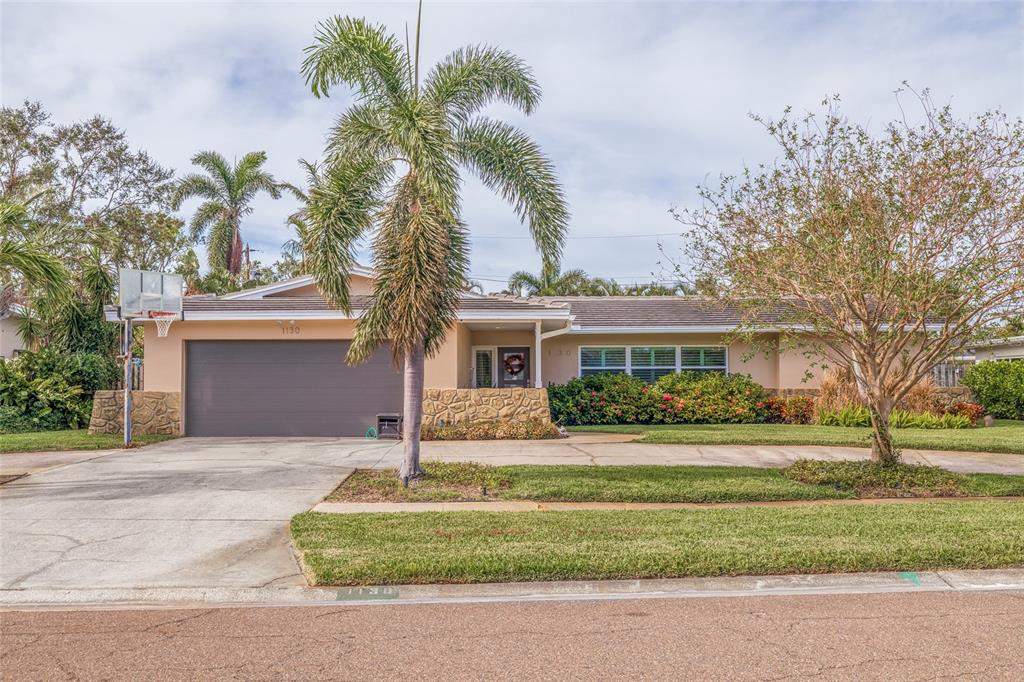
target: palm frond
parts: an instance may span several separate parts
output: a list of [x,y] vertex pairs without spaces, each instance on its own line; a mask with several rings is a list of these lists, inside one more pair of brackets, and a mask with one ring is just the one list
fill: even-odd
[[207,232],[216,221],[222,220],[226,211],[226,207],[218,201],[211,200],[203,203],[198,207],[189,224],[189,234],[192,241],[201,241],[206,238]]
[[227,196],[224,188],[217,185],[213,178],[193,173],[185,176],[178,181],[171,196],[171,207],[177,211],[185,201],[193,197],[200,197],[210,201],[226,200]]
[[382,191],[392,174],[392,167],[375,159],[355,157],[332,164],[324,173],[322,180],[311,188],[306,213],[308,222],[306,244],[307,270],[314,275],[323,294],[330,304],[343,310],[350,311],[348,284],[348,273],[355,264],[355,245],[358,238],[371,228],[382,198]]
[[534,241],[544,261],[554,263],[560,260],[569,220],[569,215],[562,189],[557,180],[551,163],[532,140],[521,131],[510,125],[484,118],[476,118],[461,129],[458,142],[460,159],[476,173],[485,184],[512,204],[521,220],[527,223]]
[[541,94],[540,88],[531,71],[520,58],[507,51],[484,46],[470,46],[454,51],[432,69],[424,84],[423,95],[447,113],[453,123],[460,125],[493,101],[501,101],[518,108],[527,114],[531,114],[539,102]]
[[525,288],[527,295],[533,295],[543,289],[544,285],[542,281],[531,273],[524,271],[517,271],[510,276],[506,284],[508,293],[521,296]]
[[355,104],[339,117],[328,136],[327,153],[329,158],[346,157],[352,154],[366,155],[381,158],[398,154],[391,136],[390,122],[384,109],[367,104]]
[[225,270],[229,268],[233,247],[235,231],[233,224],[224,220],[218,220],[213,223],[208,230],[207,243],[207,260],[211,270]]
[[397,41],[383,26],[370,24],[362,18],[336,17],[318,24],[314,44],[305,49],[307,56],[302,65],[301,72],[316,97],[328,97],[332,87],[339,84],[347,84],[357,89],[364,100],[397,104],[409,99],[410,92],[408,56]]
[[203,150],[192,156],[191,163],[207,171],[213,179],[219,181],[220,190],[224,191],[228,189],[232,182],[233,170],[230,164],[225,157],[216,151],[208,150]]

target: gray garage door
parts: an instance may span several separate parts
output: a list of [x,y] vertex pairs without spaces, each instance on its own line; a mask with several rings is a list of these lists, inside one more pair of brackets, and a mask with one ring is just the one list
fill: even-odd
[[185,432],[191,436],[358,436],[374,425],[377,413],[396,413],[400,411],[402,394],[402,377],[392,366],[389,348],[383,348],[367,363],[351,367],[345,363],[348,341],[191,341],[187,343],[185,398]]

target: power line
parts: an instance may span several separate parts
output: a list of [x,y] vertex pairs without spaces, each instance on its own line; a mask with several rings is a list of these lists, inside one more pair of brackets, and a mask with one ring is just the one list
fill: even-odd
[[[629,234],[607,235],[571,235],[566,237],[567,240],[585,240],[646,238],[674,236],[679,237],[684,236],[677,232],[672,232],[668,233]],[[470,240],[482,239],[495,240],[530,240],[534,238],[530,236],[477,235],[470,234]]]

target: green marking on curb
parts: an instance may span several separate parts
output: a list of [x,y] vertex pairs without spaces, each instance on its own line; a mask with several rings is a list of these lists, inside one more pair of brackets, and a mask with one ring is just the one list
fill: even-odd
[[899,577],[911,583],[916,586],[920,586],[922,583],[920,576],[917,572],[899,572]]

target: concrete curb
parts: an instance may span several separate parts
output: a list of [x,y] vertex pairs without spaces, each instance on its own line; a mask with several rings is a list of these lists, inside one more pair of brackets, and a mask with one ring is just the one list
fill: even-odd
[[943,502],[1024,502],[1023,497],[919,497],[906,498],[832,499],[710,503],[642,503],[620,502],[541,502],[509,500],[466,502],[351,503],[333,502],[320,502],[310,511],[333,514],[445,512],[468,511],[506,512],[603,510],[609,511],[686,510],[761,507],[857,506],[885,504],[913,504]]
[[288,606],[338,604],[406,604],[529,601],[565,601],[677,598],[852,594],[912,592],[1024,591],[1024,569],[863,573],[810,575],[758,576],[633,580],[471,584],[467,585],[414,585],[354,587],[206,588],[201,587],[73,590],[50,589],[0,590],[0,611],[40,608],[76,609],[87,608],[124,608],[218,606]]

